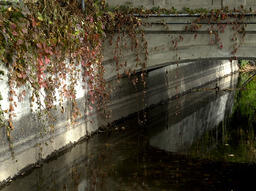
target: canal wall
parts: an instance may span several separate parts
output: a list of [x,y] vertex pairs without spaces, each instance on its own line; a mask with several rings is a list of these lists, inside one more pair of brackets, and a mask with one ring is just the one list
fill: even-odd
[[[52,123],[44,117],[39,118],[37,112],[31,112],[29,98],[29,94],[18,106],[15,110],[16,117],[14,119],[14,129],[11,133],[11,142],[7,139],[5,127],[0,129],[0,181],[3,181],[21,172],[24,168],[36,163],[41,160],[46,158],[56,151],[58,151],[74,143],[96,131],[101,126],[105,126],[114,121],[122,118],[141,110],[146,107],[157,104],[166,99],[175,97],[177,95],[183,94],[194,88],[205,85],[210,82],[215,81],[238,70],[237,61],[223,60],[225,61],[202,61],[185,63],[178,65],[174,64],[147,72],[147,93],[144,95],[142,86],[135,87],[128,78],[122,78],[120,82],[114,79],[107,81],[113,88],[113,92],[111,96],[111,101],[108,106],[112,113],[111,119],[105,119],[103,112],[90,112],[86,104],[87,94],[86,89],[82,88],[82,81],[77,87],[78,97],[77,101],[81,111],[82,115],[75,124],[71,124],[72,105],[67,100],[64,105],[65,109],[62,114],[60,107],[51,113],[57,120]],[[7,74],[3,78],[5,82],[1,82],[0,87],[4,100],[0,101],[3,110],[8,108],[8,97]],[[143,98],[145,101],[141,101]]]
[[[216,85],[216,81],[205,86],[203,90],[182,96],[178,99],[169,101],[152,108],[148,113],[150,126],[144,133],[150,136],[144,139],[138,139],[139,134],[134,133],[135,127],[130,131],[120,131],[117,137],[115,134],[109,136],[105,135],[92,137],[89,141],[77,145],[59,157],[46,163],[40,168],[35,169],[30,173],[20,179],[15,180],[13,183],[3,188],[1,191],[19,191],[22,184],[22,191],[41,190],[61,190],[65,187],[68,190],[79,190],[83,191],[92,189],[91,187],[96,180],[96,188],[99,184],[102,190],[117,190],[121,188],[114,189],[116,185],[112,178],[104,175],[107,172],[111,172],[121,164],[125,165],[128,158],[137,158],[133,155],[140,157],[141,153],[134,150],[134,144],[143,144],[149,139],[149,143],[153,146],[169,151],[175,152],[177,151],[182,152],[189,148],[193,142],[197,140],[203,132],[209,130],[220,123],[224,118],[225,114],[230,114],[235,97],[233,93],[223,90],[235,87],[237,83],[238,76],[237,74],[217,80],[220,91],[216,92],[212,90]],[[136,118],[121,125],[131,124]],[[180,111],[179,115],[174,114],[178,111]],[[129,147],[124,149],[124,145]],[[207,92],[206,88],[210,89]]]
[[[230,90],[236,88],[238,80],[238,74],[225,77],[218,81],[218,91],[215,90],[216,85],[213,83],[208,85],[203,88],[186,95],[174,101],[172,100],[160,108],[161,113],[157,110],[151,113],[150,119],[152,120],[151,130],[154,129],[151,133],[150,138],[150,145],[157,148],[170,152],[177,152],[186,154],[191,149],[192,145],[198,141],[204,133],[208,132],[213,129],[218,127],[222,121],[224,121],[232,114],[232,110],[235,99],[235,92]],[[214,147],[214,141],[212,144],[208,147]],[[166,128],[155,128],[160,126]],[[160,115],[165,117],[159,118]],[[156,119],[164,119],[161,121]]]

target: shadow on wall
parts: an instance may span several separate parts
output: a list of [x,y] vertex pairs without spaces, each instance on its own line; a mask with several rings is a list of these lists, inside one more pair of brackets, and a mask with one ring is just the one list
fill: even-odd
[[226,115],[231,115],[231,113],[234,101],[235,92],[225,91],[227,89],[232,89],[236,87],[238,80],[238,74],[234,74],[234,75],[223,78],[218,81],[218,89],[216,92],[216,83],[210,84],[199,91],[196,91],[190,94],[182,96],[176,100],[172,100],[162,106],[161,115],[165,116],[164,121],[162,121],[160,126],[153,121],[160,122],[154,119],[160,118],[157,110],[155,116],[150,116],[150,120],[152,117],[152,123],[150,131],[150,145],[166,151],[173,152],[186,153],[195,141],[201,137],[203,133],[217,127],[221,121],[225,120]]
[[[70,124],[71,114],[71,105],[68,101],[64,104],[65,110],[63,114],[59,108],[51,114],[58,120],[52,122],[47,122],[47,118],[38,119],[36,115],[30,113],[22,116],[19,120],[15,121],[15,128],[12,134],[13,149],[11,152],[7,139],[5,129],[1,129],[0,135],[3,139],[0,140],[0,182],[8,178],[12,177],[24,168],[35,163],[39,160],[45,158],[53,152],[73,143],[87,135],[95,131],[101,126],[106,125],[114,121],[127,116],[138,111],[143,110],[144,106],[151,106],[167,99],[173,98],[177,95],[184,94],[192,89],[206,84],[212,81],[217,80],[215,84],[219,83],[218,79],[228,74],[237,70],[237,65],[228,61],[200,61],[180,64],[177,68],[177,65],[172,65],[154,70],[148,71],[147,84],[147,91],[144,98],[143,93],[143,87],[141,83],[135,88],[129,79],[124,78],[118,83],[114,80],[108,82],[112,87],[113,91],[111,95],[111,101],[109,104],[109,109],[112,110],[112,119],[105,119],[105,114],[101,112],[94,113],[89,116],[84,114],[88,114],[88,110],[86,98],[82,97],[77,100],[78,105],[83,114],[72,127]],[[176,107],[182,106],[184,100],[180,100]],[[12,158],[12,151],[14,154],[14,158]],[[145,98],[145,102],[140,101]],[[51,128],[52,124],[56,127]]]
[[[138,148],[134,144],[139,144],[138,140],[140,136],[136,128],[130,131],[128,130],[121,133],[113,134],[113,136],[105,135],[94,137],[88,141],[77,145],[73,148],[57,158],[46,163],[40,168],[35,169],[31,173],[24,177],[16,180],[11,184],[0,191],[18,191],[22,187],[22,191],[28,191],[36,189],[37,191],[52,190],[76,190],[81,191],[85,189],[92,190],[117,190],[120,186],[117,178],[113,175],[116,169],[123,165],[127,166],[127,159],[134,158]],[[233,102],[233,93],[222,91],[217,92],[212,90],[216,85],[216,81],[204,87],[204,91],[195,92],[188,95],[181,96],[177,99],[172,99],[149,110],[148,114],[149,126],[146,133],[150,135],[150,142],[153,146],[170,151],[180,151],[188,148],[193,140],[200,136],[203,131],[212,128],[222,120],[226,111],[230,112]],[[237,74],[219,80],[218,83],[220,90],[235,87],[237,82]],[[137,125],[132,122],[128,122],[129,126],[133,127]],[[115,177],[106,176],[109,173]],[[178,115],[175,113],[179,111]],[[118,188],[114,189],[116,185]]]

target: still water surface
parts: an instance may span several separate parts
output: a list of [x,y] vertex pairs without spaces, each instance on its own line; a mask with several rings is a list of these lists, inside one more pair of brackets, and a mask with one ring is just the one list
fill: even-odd
[[[202,88],[194,90],[189,94],[161,103],[147,111],[147,123],[143,126],[137,125],[137,117],[131,117],[98,134],[63,153],[59,156],[50,160],[23,176],[18,178],[0,191],[95,191],[128,191],[133,190],[188,191],[225,190],[229,191],[254,190],[251,186],[255,186],[256,172],[256,78],[244,85],[250,74],[241,74],[228,77]],[[243,86],[242,90],[238,89]]]

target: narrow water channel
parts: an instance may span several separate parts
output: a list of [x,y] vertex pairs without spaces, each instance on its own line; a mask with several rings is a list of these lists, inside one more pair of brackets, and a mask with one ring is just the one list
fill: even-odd
[[101,191],[159,190],[188,191],[225,190],[229,191],[254,190],[249,187],[254,185],[256,173],[256,78],[249,82],[245,83],[251,74],[235,74],[206,86],[193,90],[188,94],[169,100],[151,108],[147,112],[147,124],[143,126],[137,124],[137,115],[128,118],[108,129],[80,143],[56,157],[49,160],[43,164],[20,177],[1,189],[1,191]]

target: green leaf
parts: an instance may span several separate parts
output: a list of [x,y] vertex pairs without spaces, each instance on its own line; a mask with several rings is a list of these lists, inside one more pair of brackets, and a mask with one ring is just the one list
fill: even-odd
[[42,14],[40,13],[38,13],[38,17],[37,17],[39,21],[43,21],[44,20]]

